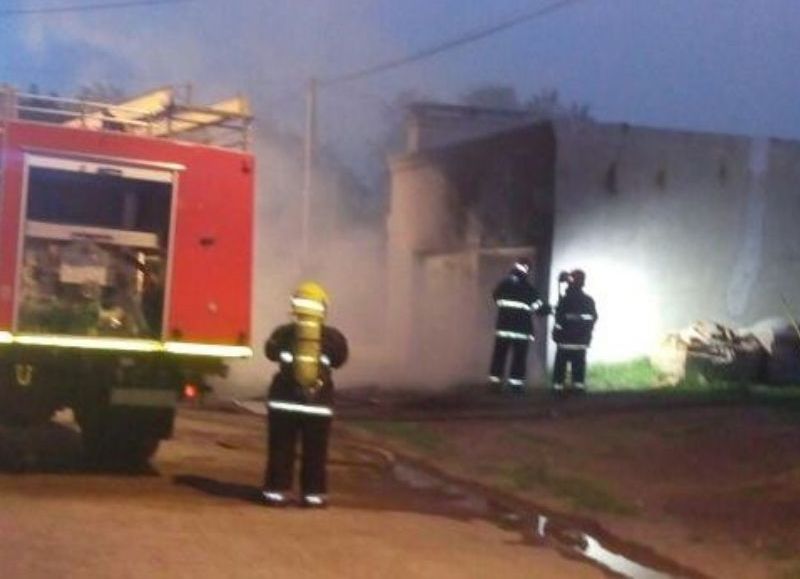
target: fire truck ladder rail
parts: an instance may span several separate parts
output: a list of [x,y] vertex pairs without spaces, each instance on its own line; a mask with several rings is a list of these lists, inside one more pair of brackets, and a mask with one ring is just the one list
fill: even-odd
[[[252,118],[248,101],[242,95],[226,99],[207,106],[201,106],[179,101],[173,87],[162,87],[119,103],[115,103],[19,92],[8,86],[0,85],[0,123],[4,120],[26,120],[56,124],[68,127],[102,131],[121,132],[151,137],[174,138],[191,141],[197,140],[199,132],[206,131],[198,138],[204,143],[231,148],[245,149],[249,147]],[[236,135],[236,139],[224,138],[209,131]]]

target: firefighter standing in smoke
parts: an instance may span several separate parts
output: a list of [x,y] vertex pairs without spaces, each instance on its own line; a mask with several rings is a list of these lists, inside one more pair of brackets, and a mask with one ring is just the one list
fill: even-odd
[[559,276],[559,283],[567,283],[566,291],[559,297],[555,312],[555,320],[552,336],[557,346],[554,365],[553,388],[557,391],[564,391],[567,364],[570,366],[573,389],[581,392],[585,391],[586,355],[591,342],[593,329],[598,317],[594,300],[584,292],[585,274],[582,270],[577,269],[570,272],[562,272]]
[[521,258],[514,265],[511,271],[497,286],[492,294],[498,309],[493,352],[490,371],[489,382],[496,387],[502,386],[507,358],[510,350],[511,356],[511,365],[507,384],[515,391],[521,391],[525,384],[528,344],[534,340],[532,314],[547,315],[549,309],[539,297],[538,291],[529,283],[528,278],[531,268],[530,261]]
[[293,322],[276,328],[264,346],[267,359],[279,362],[280,367],[271,384],[267,398],[268,420],[268,459],[263,496],[268,505],[279,506],[286,505],[292,486],[297,438],[301,438],[302,450],[300,484],[303,507],[326,507],[327,480],[326,471],[328,441],[333,413],[332,408],[334,389],[330,370],[344,364],[348,355],[348,346],[345,338],[338,330],[323,323],[328,307],[328,296],[322,287],[311,281],[300,285],[291,298]]

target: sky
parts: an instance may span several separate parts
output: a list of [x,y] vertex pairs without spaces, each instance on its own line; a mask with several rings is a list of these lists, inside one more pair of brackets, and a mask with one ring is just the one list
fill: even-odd
[[[595,119],[663,127],[800,139],[800,75],[795,71],[800,58],[800,3],[796,0],[575,0],[561,9],[495,35],[411,65],[356,82],[329,88],[320,94],[321,140],[352,160],[377,137],[398,92],[408,91],[451,102],[472,88],[488,84],[514,86],[522,98],[554,87],[564,101],[588,104]],[[112,83],[131,95],[164,84],[192,83],[197,98],[209,102],[241,91],[253,100],[257,116],[300,131],[303,117],[303,88],[309,76],[331,77],[402,56],[553,3],[549,0],[194,0],[177,3],[69,13],[14,15],[7,11],[105,3],[119,0],[4,0],[0,5],[0,80],[24,89],[34,82],[40,89],[68,95],[93,82]]]

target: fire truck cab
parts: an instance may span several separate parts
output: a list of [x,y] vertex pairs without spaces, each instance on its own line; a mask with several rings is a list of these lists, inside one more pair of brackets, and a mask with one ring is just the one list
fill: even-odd
[[57,409],[71,407],[79,424],[87,457],[94,461],[127,463],[147,460],[171,433],[177,400],[185,383],[195,383],[208,373],[224,371],[224,359],[249,356],[252,265],[254,160],[247,150],[250,116],[244,99],[236,98],[203,108],[179,101],[173,88],[162,88],[119,105],[22,94],[0,86],[0,420],[25,425],[47,420]]

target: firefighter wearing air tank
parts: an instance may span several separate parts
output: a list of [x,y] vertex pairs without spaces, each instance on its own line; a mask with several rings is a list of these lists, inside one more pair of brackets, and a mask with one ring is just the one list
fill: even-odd
[[333,415],[334,387],[330,371],[344,364],[349,353],[346,338],[335,328],[325,325],[324,321],[328,308],[328,297],[324,289],[316,283],[307,282],[300,285],[291,297],[293,322],[276,328],[265,344],[265,353],[269,360],[279,362],[280,367],[272,382],[267,397],[268,423],[268,458],[263,495],[267,505],[280,506],[287,504],[293,484],[295,452],[299,437],[301,444],[300,501],[304,507],[326,507],[327,480],[326,468],[329,432]]
[[570,365],[572,388],[579,392],[585,392],[586,354],[591,343],[593,328],[598,318],[594,300],[583,291],[586,277],[582,270],[577,269],[570,272],[562,272],[559,276],[559,284],[566,284],[566,290],[560,295],[555,312],[555,318],[552,336],[557,346],[554,365],[553,388],[557,391],[564,391],[567,366]]
[[513,391],[522,391],[525,385],[528,346],[534,339],[532,314],[546,315],[549,309],[540,298],[538,291],[528,282],[531,266],[529,260],[521,259],[516,262],[510,272],[497,286],[492,295],[497,307],[497,320],[495,330],[495,339],[489,378],[490,385],[499,389],[504,381],[507,359],[510,352],[511,360],[507,382]]

